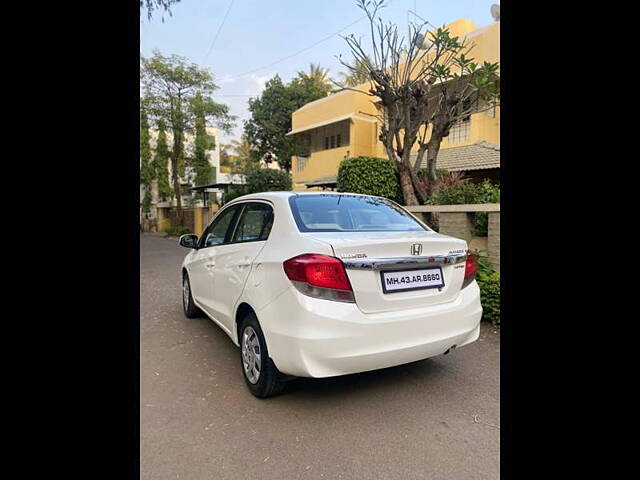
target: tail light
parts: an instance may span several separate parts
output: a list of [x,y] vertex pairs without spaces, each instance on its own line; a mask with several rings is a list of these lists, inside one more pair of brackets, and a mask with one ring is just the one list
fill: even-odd
[[462,288],[463,288],[470,284],[475,278],[476,274],[478,270],[478,257],[474,254],[467,250],[467,255],[465,265],[464,279],[463,281]]
[[355,302],[352,288],[342,261],[335,257],[318,254],[303,254],[287,260],[283,262],[284,271],[295,287],[303,294],[318,298],[346,302]]

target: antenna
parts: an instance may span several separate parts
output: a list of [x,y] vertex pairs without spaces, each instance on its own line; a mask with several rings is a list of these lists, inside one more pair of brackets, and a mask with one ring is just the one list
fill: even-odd
[[500,21],[500,5],[498,4],[492,4],[491,7],[491,14],[495,22],[496,21]]

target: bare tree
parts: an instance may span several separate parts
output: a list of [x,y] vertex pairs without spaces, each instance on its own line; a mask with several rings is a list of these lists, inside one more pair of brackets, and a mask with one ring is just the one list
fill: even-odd
[[[372,96],[378,109],[381,126],[380,139],[389,158],[397,167],[406,204],[413,205],[426,202],[437,191],[436,162],[441,143],[455,123],[485,108],[493,108],[498,99],[497,77],[498,65],[486,62],[479,66],[468,55],[472,48],[466,41],[450,35],[448,29],[440,28],[426,32],[427,22],[409,24],[408,39],[399,34],[397,26],[384,23],[377,15],[387,0],[357,0],[357,4],[365,13],[370,23],[371,49],[367,53],[360,39],[352,35],[344,37],[354,57],[354,62],[339,61],[352,73],[356,73],[355,66],[365,71],[370,82],[369,92],[346,87]],[[426,153],[429,189],[424,187],[417,174]],[[418,147],[415,163],[411,164],[411,151],[417,143]]]

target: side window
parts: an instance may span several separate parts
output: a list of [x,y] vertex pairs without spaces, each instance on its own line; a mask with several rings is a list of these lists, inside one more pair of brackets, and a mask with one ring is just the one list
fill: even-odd
[[267,240],[273,223],[273,210],[269,205],[261,203],[249,203],[246,206],[238,223],[233,240],[233,242],[245,242]]
[[235,219],[239,210],[239,206],[234,206],[227,209],[220,214],[205,231],[202,236],[199,243],[199,248],[205,248],[229,242],[232,228],[235,223]]

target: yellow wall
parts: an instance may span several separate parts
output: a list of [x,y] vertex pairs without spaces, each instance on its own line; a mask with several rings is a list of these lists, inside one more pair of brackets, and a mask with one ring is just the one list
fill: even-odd
[[347,157],[353,156],[350,152],[350,147],[348,146],[317,152],[311,155],[307,161],[306,166],[302,172],[298,172],[298,158],[293,156],[292,161],[293,190],[305,189],[304,185],[299,185],[297,189],[295,183],[306,183],[337,173],[337,167],[342,160]]
[[[311,153],[304,169],[298,172],[296,156],[292,158],[292,168],[293,190],[306,190],[305,183],[331,176],[336,176],[339,164],[346,156],[353,157],[362,155],[386,157],[384,146],[378,139],[378,121],[371,116],[377,113],[372,101],[374,97],[354,91],[343,91],[305,105],[292,114],[292,129],[296,130],[317,124],[329,122],[333,119],[337,120],[347,115],[355,115],[359,117],[350,119],[350,137],[348,146],[320,151]],[[485,61],[492,62],[499,62],[500,23],[496,22],[477,30],[471,20],[461,19],[447,25],[452,36],[461,36],[474,45],[469,55],[478,63]],[[451,143],[447,137],[442,142],[441,149],[467,145],[483,141],[495,144],[500,144],[499,128],[500,120],[500,110],[498,106],[493,117],[484,112],[472,115],[471,119],[469,139],[465,142]],[[365,84],[356,88],[365,91],[370,87]],[[315,131],[311,129],[308,133],[313,136]]]

